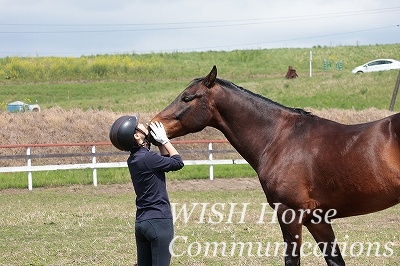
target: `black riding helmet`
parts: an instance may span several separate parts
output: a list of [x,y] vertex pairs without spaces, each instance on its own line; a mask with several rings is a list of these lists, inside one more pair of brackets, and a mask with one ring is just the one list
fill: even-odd
[[119,118],[113,123],[111,127],[109,136],[112,143],[117,149],[124,151],[131,151],[134,147],[134,134],[137,126],[139,122],[140,115],[136,113],[132,116],[123,116]]

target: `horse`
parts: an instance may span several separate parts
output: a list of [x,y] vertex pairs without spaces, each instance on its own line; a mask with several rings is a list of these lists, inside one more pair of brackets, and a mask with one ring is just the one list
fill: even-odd
[[194,79],[172,103],[150,120],[163,123],[168,137],[173,138],[200,131],[208,126],[220,130],[229,142],[256,172],[269,205],[276,211],[286,250],[284,256],[285,265],[300,265],[300,249],[302,242],[302,225],[307,228],[319,246],[327,265],[345,265],[331,224],[333,219],[366,214],[379,211],[400,203],[400,114],[395,114],[377,121],[360,124],[346,125],[316,116],[302,109],[286,107],[263,96],[252,92],[229,81],[217,78],[217,69],[215,65],[207,76]]

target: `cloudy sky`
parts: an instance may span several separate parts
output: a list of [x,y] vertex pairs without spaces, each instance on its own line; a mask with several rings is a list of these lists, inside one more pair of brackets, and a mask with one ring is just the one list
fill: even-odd
[[228,51],[240,49],[260,49],[282,47],[298,47],[383,44],[400,43],[400,2],[396,0],[302,0],[253,0],[117,0],[0,0],[0,57],[13,56],[76,56],[102,54],[206,51],[212,50],[221,51]]

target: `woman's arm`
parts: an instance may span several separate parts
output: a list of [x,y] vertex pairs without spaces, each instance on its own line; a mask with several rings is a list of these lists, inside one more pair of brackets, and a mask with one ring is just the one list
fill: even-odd
[[179,154],[177,150],[175,148],[171,143],[169,140],[168,142],[163,145],[158,146],[160,151],[160,154],[163,155],[167,155],[172,156],[178,154]]

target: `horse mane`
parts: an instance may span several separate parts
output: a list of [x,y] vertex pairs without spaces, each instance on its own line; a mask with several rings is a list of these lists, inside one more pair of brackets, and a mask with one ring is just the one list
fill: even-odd
[[[217,78],[216,78],[215,82],[219,85],[229,89],[232,89],[237,90],[250,95],[257,98],[261,99],[269,104],[272,104],[289,111],[292,112],[302,115],[312,115],[312,113],[300,108],[293,108],[287,107],[283,105],[265,97],[259,94],[257,94],[253,92],[235,84],[232,82],[223,79]],[[203,78],[198,78],[193,81],[192,84],[199,81],[203,80]]]

